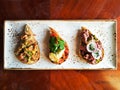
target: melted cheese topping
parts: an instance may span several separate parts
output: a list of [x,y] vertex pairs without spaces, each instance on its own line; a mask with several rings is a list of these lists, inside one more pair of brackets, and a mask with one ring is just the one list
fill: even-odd
[[61,58],[63,54],[65,49],[64,49],[60,51],[55,53],[51,53],[49,54],[49,58],[54,62],[59,62],[60,57]]

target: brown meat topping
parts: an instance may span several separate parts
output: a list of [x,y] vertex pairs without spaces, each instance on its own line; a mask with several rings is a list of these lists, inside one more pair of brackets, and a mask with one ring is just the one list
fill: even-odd
[[[86,29],[82,31],[81,30],[80,36],[81,40],[81,44],[79,48],[80,48],[81,55],[82,55],[84,59],[85,59],[89,62],[93,64],[97,63],[96,62],[95,58],[92,56],[92,53],[88,52],[86,48],[87,44],[89,41],[90,40],[91,40],[93,35],[89,32],[90,31]],[[102,45],[100,41],[97,41],[96,44],[98,49],[102,49]]]
[[85,43],[86,45],[87,43],[89,38],[91,38],[91,36],[88,30],[87,29],[85,30],[80,33],[81,41]]

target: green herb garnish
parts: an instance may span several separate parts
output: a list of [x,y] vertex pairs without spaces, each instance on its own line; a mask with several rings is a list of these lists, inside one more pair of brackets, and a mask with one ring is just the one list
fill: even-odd
[[64,49],[64,46],[65,42],[59,38],[58,39],[59,49],[62,50]]
[[61,39],[59,37],[55,38],[57,37],[50,37],[49,43],[50,51],[54,53],[58,52],[59,51],[64,49],[64,46],[65,42]]

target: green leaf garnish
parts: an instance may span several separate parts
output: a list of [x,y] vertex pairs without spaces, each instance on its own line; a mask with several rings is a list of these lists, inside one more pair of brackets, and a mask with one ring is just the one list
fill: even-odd
[[50,37],[49,43],[50,51],[54,53],[58,52],[59,51],[64,49],[64,46],[65,42],[61,39],[59,37],[55,38],[57,37]]
[[59,39],[58,38],[59,49],[62,50],[64,49],[64,46],[65,42],[63,40]]
[[52,44],[54,44],[56,42],[56,38],[54,37],[50,37],[49,43]]

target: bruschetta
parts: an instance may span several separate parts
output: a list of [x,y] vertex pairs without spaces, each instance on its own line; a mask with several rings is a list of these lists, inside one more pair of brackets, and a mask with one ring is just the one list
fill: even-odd
[[80,48],[79,53],[81,57],[82,55],[83,60],[84,59],[88,62],[92,64],[96,64],[102,61],[104,56],[104,51],[101,41],[94,35],[89,31],[91,30],[89,30],[84,27],[82,27],[80,31],[79,37],[80,39]]
[[51,61],[52,62],[58,64],[60,64],[64,62],[64,60],[65,62],[68,57],[69,53],[69,49],[67,44],[60,36],[54,29],[50,27],[50,31],[49,46],[49,58]]
[[20,38],[20,43],[19,41],[18,45],[15,50],[15,55],[19,60],[20,61],[25,64],[31,64],[35,63],[39,60],[40,56],[40,51],[38,43],[34,36],[34,35],[31,29],[28,25],[25,25],[25,27]]

